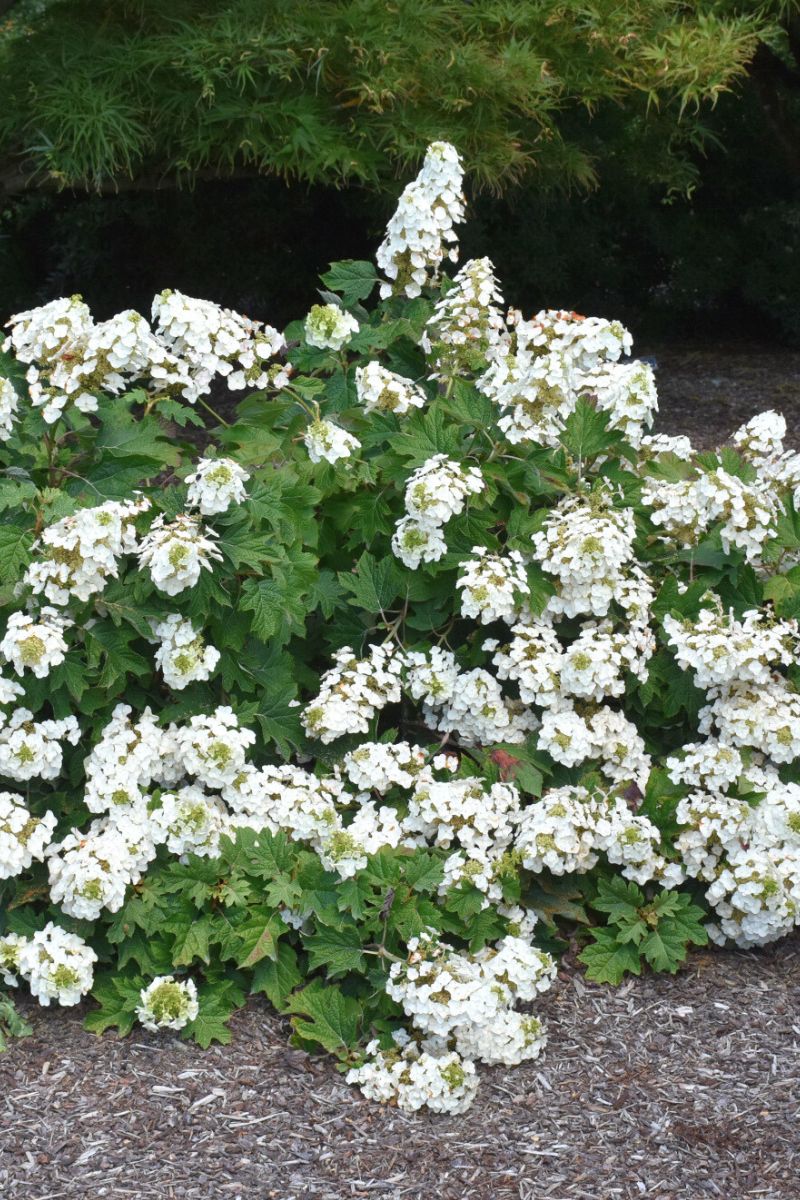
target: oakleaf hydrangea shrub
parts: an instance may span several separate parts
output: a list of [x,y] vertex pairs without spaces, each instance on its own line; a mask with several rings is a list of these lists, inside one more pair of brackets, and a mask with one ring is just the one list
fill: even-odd
[[[455,267],[464,208],[461,160],[452,146],[435,143],[402,198],[373,263],[339,262],[323,275],[319,304],[284,332],[176,291],[156,296],[150,318],[131,311],[97,323],[79,296],[60,299],[8,321],[0,389],[0,778],[0,977],[6,989],[25,988],[43,1004],[71,1005],[88,996],[88,1028],[174,1030],[203,1044],[230,1039],[227,1020],[255,992],[289,1017],[298,1046],[328,1051],[369,1098],[458,1113],[475,1097],[481,1063],[511,1065],[538,1056],[547,1036],[536,1002],[554,980],[558,952],[576,938],[590,979],[614,982],[645,969],[676,971],[692,944],[765,945],[794,929],[800,904],[800,672],[800,456],[784,448],[785,421],[774,411],[755,417],[714,454],[651,431],[658,403],[652,368],[630,358],[631,335],[617,322],[546,309],[529,318],[507,307],[487,257]],[[4,997],[1,1029],[25,1029]]]

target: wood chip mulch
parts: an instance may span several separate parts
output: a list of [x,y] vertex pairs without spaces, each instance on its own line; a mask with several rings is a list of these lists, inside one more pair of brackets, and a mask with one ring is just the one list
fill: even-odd
[[550,1041],[539,1061],[509,1070],[483,1069],[481,1090],[472,1111],[461,1117],[406,1114],[369,1103],[342,1081],[326,1058],[312,1059],[289,1047],[289,1027],[257,1000],[235,1018],[232,1045],[202,1052],[178,1039],[139,1032],[122,1041],[83,1032],[80,1012],[29,1009],[36,1031],[0,1059],[0,1194],[4,1200],[68,1200],[127,1197],[141,1200],[346,1200],[357,1197],[403,1200],[623,1200],[644,1197],[653,1200],[796,1200],[800,1190],[800,938],[794,937],[758,952],[696,951],[681,974],[632,980],[617,989],[590,985],[570,968],[537,1008],[549,1021]]
[[[538,1008],[549,1021],[550,1041],[540,1061],[510,1070],[485,1070],[477,1103],[463,1118],[405,1114],[366,1102],[340,1079],[327,1058],[311,1059],[290,1047],[288,1026],[257,1000],[233,1020],[233,1044],[203,1052],[174,1036],[160,1037],[139,1031],[124,1041],[83,1032],[80,1011],[26,1008],[36,1033],[0,1057],[0,1196],[5,1200],[69,1200],[125,1197],[152,1200],[509,1200],[798,1200],[800,1190],[800,938],[794,937],[758,952],[696,951],[681,974],[632,980],[618,989],[593,986],[569,967]],[[690,434],[697,445],[711,445],[763,407],[783,409],[795,445],[800,441],[800,355],[727,348],[724,354],[672,349],[655,353],[662,401],[659,430]]]

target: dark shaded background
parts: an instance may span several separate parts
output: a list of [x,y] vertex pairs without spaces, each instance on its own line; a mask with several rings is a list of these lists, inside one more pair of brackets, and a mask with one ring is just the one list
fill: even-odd
[[[545,305],[622,318],[642,337],[662,339],[734,338],[794,346],[800,343],[800,183],[776,145],[765,138],[762,114],[753,93],[723,99],[713,117],[720,145],[698,161],[703,181],[691,198],[641,186],[621,160],[606,167],[601,188],[589,194],[543,193],[533,182],[500,198],[471,196],[468,221],[462,232],[462,257],[487,254],[494,260],[508,300],[529,313]],[[65,294],[82,293],[100,319],[128,306],[148,313],[153,294],[167,286],[226,304],[279,325],[303,313],[316,298],[317,276],[332,260],[373,256],[395,200],[360,188],[289,187],[277,179],[202,182],[187,190],[125,191],[109,195],[30,193],[8,206],[0,218],[0,315]],[[602,143],[603,125],[598,121],[594,136]]]

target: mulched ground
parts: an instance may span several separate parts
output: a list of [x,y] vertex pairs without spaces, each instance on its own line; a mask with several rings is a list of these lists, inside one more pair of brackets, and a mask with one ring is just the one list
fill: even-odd
[[[484,1070],[480,1096],[469,1115],[453,1118],[404,1114],[368,1103],[343,1083],[327,1059],[311,1059],[289,1047],[287,1026],[256,1000],[233,1021],[233,1043],[203,1052],[177,1039],[138,1032],[126,1041],[84,1033],[80,1011],[27,1009],[36,1034],[0,1057],[0,1195],[5,1200],[77,1200],[84,1197],[130,1197],[138,1200],[347,1200],[355,1196],[388,1200],[701,1200],[797,1200],[800,1187],[800,937],[757,952],[695,952],[679,976],[635,979],[618,989],[592,986],[569,968],[538,1008],[549,1021],[550,1041],[541,1061],[511,1070]],[[663,432],[690,433],[697,445],[711,445],[763,407],[783,409],[794,441],[800,443],[800,355],[734,348],[725,351],[657,350]]]
[[625,1200],[642,1197],[658,1200],[789,1200],[800,1191],[800,940],[793,938],[761,952],[696,952],[681,975],[631,981],[618,989],[593,986],[569,971],[539,1005],[550,1026],[550,1042],[540,1061],[511,1070],[485,1070],[477,1104],[464,1118],[409,1115],[372,1105],[343,1083],[325,1059],[313,1060],[289,1047],[286,1026],[257,1001],[235,1019],[232,1046],[201,1052],[176,1038],[137,1033],[126,1041],[84,1033],[78,1013],[31,1010],[36,1032],[0,1060],[0,1194],[7,1200],[76,1200],[84,1196],[190,1200],[344,1200],[355,1196],[394,1200]]
[[697,447],[710,448],[727,438],[742,424],[757,412],[772,408],[783,413],[787,421],[789,442],[797,449],[800,445],[800,353],[733,344],[708,348],[634,346],[636,353],[655,357],[660,406],[656,427],[659,432],[689,435]]

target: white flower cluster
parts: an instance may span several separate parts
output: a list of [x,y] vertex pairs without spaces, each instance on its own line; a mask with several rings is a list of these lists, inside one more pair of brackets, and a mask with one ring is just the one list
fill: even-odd
[[225,512],[234,504],[240,504],[247,496],[245,485],[250,475],[234,461],[229,458],[208,458],[202,457],[197,463],[194,470],[185,480],[188,486],[187,503],[189,507],[198,509],[202,516],[210,516]]
[[530,594],[523,558],[519,551],[511,551],[503,555],[489,553],[485,547],[478,546],[472,548],[472,554],[477,557],[461,562],[461,573],[455,585],[462,590],[461,609],[464,616],[478,618],[483,625],[499,619],[512,623],[520,610],[520,597]]
[[207,680],[219,662],[220,652],[214,647],[206,644],[200,631],[195,628],[191,621],[185,620],[178,614],[172,614],[153,626],[153,633],[160,642],[155,654],[155,661],[167,684],[174,689],[181,690],[193,682]]
[[85,601],[104,590],[109,580],[118,576],[120,556],[137,552],[138,544],[135,523],[136,517],[150,508],[150,500],[142,497],[132,501],[108,501],[100,506],[82,509],[45,527],[33,548],[33,560],[25,572],[24,583],[36,594],[44,594],[52,604],[67,605],[72,597]]
[[307,705],[302,716],[303,725],[309,734],[326,744],[347,733],[367,733],[374,715],[388,704],[400,702],[401,693],[402,658],[391,645],[372,645],[366,658],[359,659],[350,647],[345,646],[334,654],[334,664],[321,678],[319,695]]
[[485,334],[489,340],[489,367],[477,382],[478,388],[502,410],[498,426],[511,443],[529,442],[557,446],[565,421],[582,397],[592,400],[598,408],[608,412],[611,427],[618,429],[636,446],[641,440],[645,426],[650,426],[658,404],[652,369],[645,363],[618,364],[619,357],[630,353],[631,335],[618,323],[557,310],[541,311],[529,321],[522,320],[517,312],[510,315],[508,328],[498,337],[494,331],[497,317],[491,313],[492,333]]
[[68,648],[64,634],[73,624],[53,607],[44,606],[36,617],[22,612],[13,612],[9,616],[4,636],[0,643],[0,653],[20,676],[28,669],[38,678],[46,678],[54,668],[64,661]]
[[[784,935],[800,923],[800,786],[782,781],[779,768],[800,758],[800,698],[780,670],[797,662],[798,627],[795,620],[772,620],[753,609],[739,619],[725,612],[719,598],[709,594],[710,606],[703,608],[693,622],[666,616],[663,624],[680,666],[692,671],[696,685],[706,691],[708,702],[699,715],[698,728],[706,740],[690,743],[666,761],[671,780],[688,789],[675,814],[682,827],[675,843],[688,875],[706,884],[706,898],[717,918],[708,930],[717,941],[732,940],[742,947],[761,945]],[[770,450],[770,423],[755,427]]]
[[423,287],[436,281],[441,264],[446,256],[455,262],[458,256],[458,239],[453,226],[464,219],[463,168],[457,150],[447,142],[435,142],[428,147],[423,166],[416,179],[404,189],[395,212],[389,222],[384,240],[376,253],[377,264],[389,282],[381,284],[381,297],[400,293],[410,298],[419,296]]
[[[761,796],[754,805],[725,793],[725,783],[717,790],[695,790],[679,802],[676,815],[682,827],[675,844],[681,854],[688,874],[706,884],[706,898],[717,920],[709,926],[709,934],[720,943],[730,939],[743,948],[762,945],[788,934],[800,923],[800,786],[782,783],[777,772],[770,767],[742,772]],[[673,767],[673,778],[702,782],[710,789],[713,782],[702,759],[696,771],[686,770],[686,759]]]
[[535,715],[520,702],[504,698],[498,680],[482,667],[462,673],[456,663],[454,653],[434,647],[428,654],[416,651],[406,654],[406,688],[411,698],[423,701],[423,715],[427,724],[443,733],[457,732],[462,745],[490,745],[496,742],[523,742],[527,733],[537,725]]
[[12,436],[14,423],[18,409],[19,398],[12,381],[0,375],[0,442],[8,440]]
[[276,329],[208,301],[191,298],[177,291],[165,290],[155,297],[152,306],[152,315],[160,341],[188,370],[191,382],[182,394],[191,401],[207,393],[214,378],[223,376],[230,390],[240,390],[247,386],[257,389],[265,388],[272,380],[268,363],[285,347],[284,338]]
[[405,415],[413,408],[423,408],[427,402],[427,396],[421,387],[412,381],[383,367],[378,361],[372,360],[363,367],[357,367],[355,377],[357,396],[367,413],[375,411],[392,412],[399,416]]
[[684,873],[679,864],[668,862],[658,850],[661,834],[648,818],[633,813],[620,795],[576,785],[552,789],[540,800],[522,810],[515,846],[526,868],[536,873],[547,870],[556,875],[583,874],[594,868],[603,853],[611,864],[620,866],[622,875],[638,883],[656,880],[664,887],[675,887],[683,881]]
[[506,327],[501,308],[504,301],[489,258],[468,261],[456,275],[448,292],[437,303],[420,340],[420,344],[426,355],[431,379],[445,379],[486,368],[501,344]]
[[[533,1001],[551,986],[557,969],[550,956],[532,946],[528,938],[507,934],[494,947],[486,947],[474,954],[458,951],[440,939],[432,929],[409,941],[407,960],[393,963],[386,986],[387,994],[399,1004],[423,1038],[420,1047],[444,1063],[454,1062],[449,1056],[456,1052],[461,1073],[456,1077],[462,1085],[464,1070],[473,1075],[475,1060],[490,1064],[512,1065],[537,1057],[546,1041],[543,1025],[537,1018],[520,1013],[514,1005]],[[351,1081],[367,1085],[378,1100],[397,1095],[396,1086],[403,1074],[393,1071],[394,1061],[391,1056],[367,1065],[363,1075],[356,1072]],[[380,1095],[381,1086],[390,1090]]]
[[472,467],[465,468],[441,453],[430,458],[413,472],[406,483],[405,498],[406,516],[398,521],[392,540],[392,550],[410,569],[416,569],[422,561],[438,561],[446,553],[447,547],[440,530],[445,523],[462,512],[468,497],[484,490],[485,485],[479,469]]
[[787,666],[796,661],[800,634],[796,621],[769,621],[757,610],[746,611],[740,621],[731,612],[725,617],[720,608],[703,608],[695,621],[683,621],[668,615],[664,619],[664,627],[680,667],[693,670],[695,683],[700,689],[720,688],[735,682],[769,684],[775,666]]
[[141,990],[139,1003],[136,1009],[138,1019],[145,1028],[153,1032],[157,1032],[163,1029],[180,1030],[196,1018],[199,1012],[196,986],[191,979],[177,980],[173,975],[157,976],[147,987]]
[[50,811],[46,811],[42,817],[36,817],[28,810],[22,797],[14,793],[0,792],[0,880],[13,877],[30,867],[33,861],[42,861],[56,825],[56,816]]
[[17,986],[19,975],[26,981],[34,998],[43,1006],[49,1006],[54,999],[61,1006],[75,1006],[90,990],[93,983],[93,969],[98,955],[79,937],[50,922],[43,929],[28,937],[10,934],[0,937],[0,976],[7,986]]
[[365,1097],[373,1101],[396,1104],[400,1110],[413,1112],[426,1106],[431,1112],[457,1114],[467,1111],[473,1102],[479,1083],[474,1062],[462,1059],[456,1052],[443,1052],[438,1039],[427,1039],[421,1042],[410,1040],[395,1049],[382,1051],[377,1040],[370,1042],[365,1049],[366,1061],[360,1067],[351,1069],[346,1076],[347,1082],[358,1086]]
[[310,460],[315,463],[324,460],[333,464],[340,459],[348,458],[361,447],[359,440],[334,422],[326,419],[317,418],[308,425],[304,438]]
[[605,616],[611,603],[624,589],[628,566],[632,564],[635,526],[632,510],[614,507],[611,493],[602,489],[586,498],[580,495],[567,495],[552,511],[541,530],[533,535],[534,557],[547,572],[555,577],[557,590],[548,602],[546,612],[573,617],[582,614]]
[[341,349],[359,329],[358,320],[335,303],[312,306],[305,320],[304,329],[305,341],[312,347],[337,351]]
[[680,544],[696,545],[713,524],[719,523],[722,545],[727,554],[733,546],[742,550],[749,562],[760,563],[764,544],[773,533],[777,511],[777,499],[774,481],[760,478],[750,484],[720,467],[714,470],[702,472],[695,477],[673,482],[661,479],[648,479],[642,493],[642,502],[652,508],[651,521],[665,530],[665,540]]
[[60,720],[47,719],[36,721],[32,712],[25,708],[17,708],[8,717],[0,712],[0,776],[19,782],[26,782],[36,778],[47,780],[56,779],[62,772],[63,752],[60,742],[66,741],[73,745],[78,744],[81,734],[77,719],[71,715]]
[[[99,393],[118,395],[136,382],[143,382],[157,395],[173,392],[192,403],[208,392],[215,377],[225,377],[229,388],[264,387],[276,380],[275,367],[268,362],[286,346],[279,331],[212,303],[165,290],[153,300],[154,330],[141,314],[128,309],[98,324],[80,297],[62,298],[11,317],[3,349],[13,351],[19,361],[29,365],[26,376],[31,400],[48,424],[56,422],[70,402],[81,412],[96,412]],[[7,410],[13,399],[3,393],[3,403]]]
[[213,530],[204,528],[199,517],[182,512],[172,522],[167,522],[163,514],[159,514],[140,543],[139,554],[139,566],[148,568],[154,585],[163,593],[173,596],[196,585],[203,569],[212,570],[212,561],[222,561],[222,556],[214,541],[219,535]]

